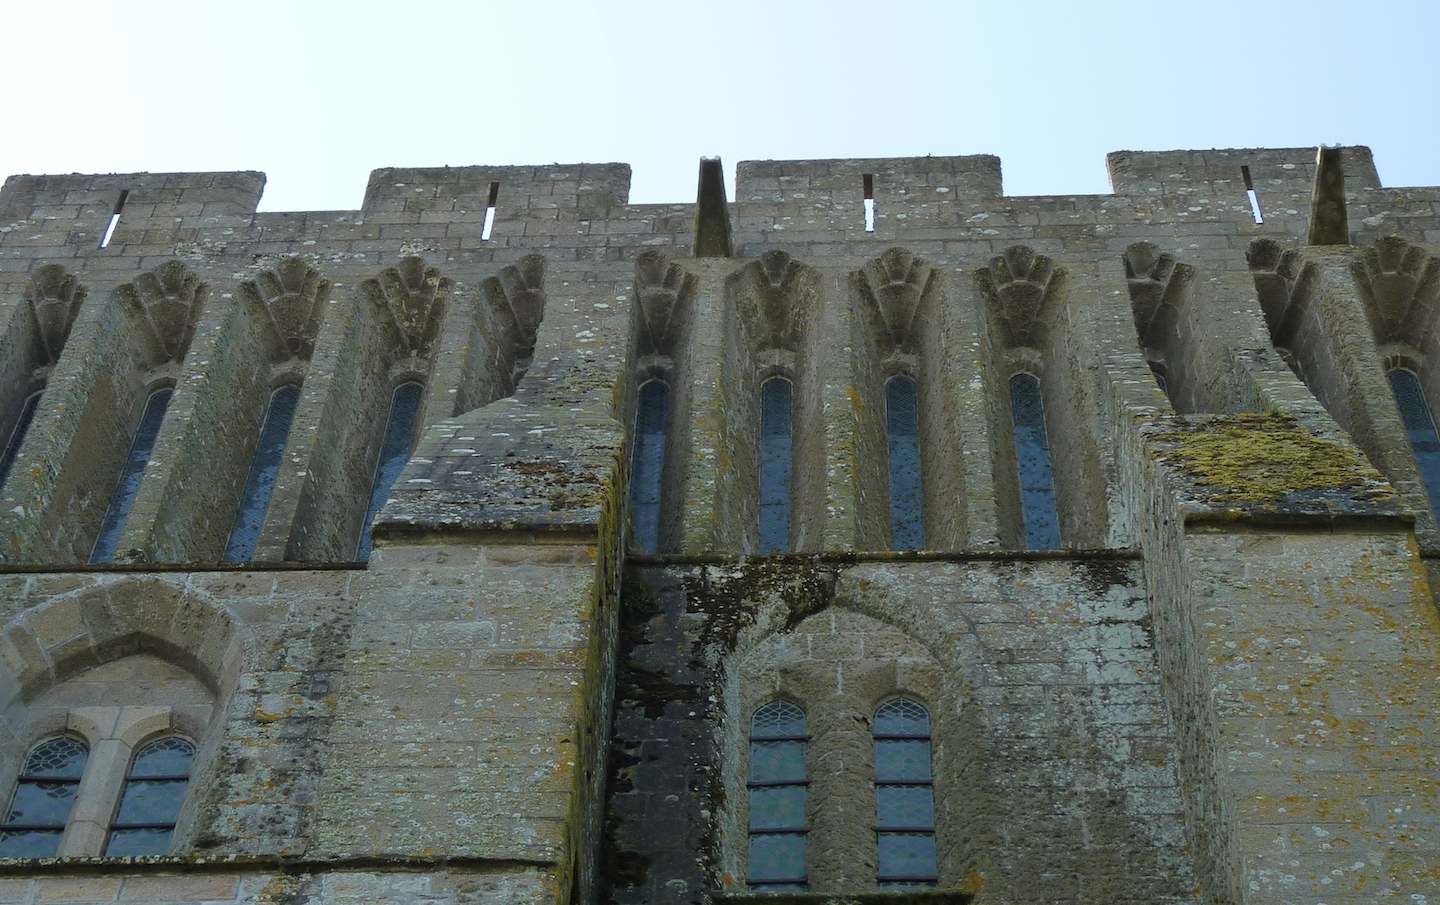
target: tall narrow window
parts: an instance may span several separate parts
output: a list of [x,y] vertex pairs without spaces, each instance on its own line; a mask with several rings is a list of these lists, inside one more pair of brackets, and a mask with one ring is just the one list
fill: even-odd
[[760,476],[759,532],[760,536],[759,553],[790,550],[792,494],[791,480],[793,463],[792,442],[792,407],[793,387],[790,381],[782,377],[772,377],[764,382],[761,387]]
[[1052,468],[1040,382],[1033,374],[1017,373],[1010,381],[1015,452],[1026,549],[1053,549],[1061,546]]
[[875,223],[874,174],[863,174],[864,205],[864,227],[866,232],[874,232]]
[[1424,483],[1433,513],[1440,513],[1440,437],[1437,437],[1436,425],[1417,376],[1409,369],[1397,368],[1391,370],[1388,375],[1420,477]]
[[248,562],[253,556],[264,522],[300,395],[300,386],[291,384],[277,389],[271,395],[235,520],[224,553],[226,562]]
[[0,825],[0,858],[38,858],[56,856],[88,758],[88,748],[82,741],[68,737],[55,737],[34,746],[25,761],[4,820]]
[[1256,224],[1264,224],[1263,213],[1257,191],[1255,190],[1251,174],[1248,165],[1242,165],[1241,169],[1243,182],[1245,186],[1248,200],[1250,205],[1253,219]]
[[663,471],[669,396],[668,384],[658,379],[650,379],[640,386],[633,443],[631,478],[631,520],[632,542],[637,552],[652,553],[658,551]]
[[783,701],[772,701],[757,709],[752,718],[749,753],[749,808],[748,885],[755,891],[803,891],[806,881],[807,825],[807,798],[808,788],[806,754],[808,741],[804,711],[794,704]]
[[27,397],[4,449],[3,454],[0,454],[0,486],[3,484],[9,473],[33,418],[42,392],[36,391]]
[[886,405],[890,482],[891,548],[897,550],[923,549],[923,509],[917,388],[915,381],[906,375],[890,378],[886,385]]
[[493,181],[490,185],[486,211],[482,226],[482,240],[489,240],[492,236],[494,221],[496,213],[500,185],[498,181]]
[[1147,364],[1151,372],[1157,386],[1163,393],[1168,393],[1168,384],[1167,373],[1165,365],[1159,361],[1152,359],[1147,359]]
[[112,497],[90,557],[90,563],[107,563],[113,561],[128,516],[138,493],[145,469],[150,459],[172,395],[172,389],[164,388],[153,391],[148,397],[139,426],[133,440],[118,483]]
[[118,809],[110,830],[104,853],[107,857],[163,855],[169,852],[177,819],[186,794],[195,748],[192,742],[178,736],[168,736],[146,743],[135,755],[125,781]]
[[376,516],[388,497],[391,489],[404,467],[412,451],[417,424],[423,399],[424,385],[417,382],[410,382],[401,385],[394,391],[383,442],[372,484],[372,492],[357,546],[356,560],[367,561],[372,550],[371,527]]
[[898,889],[916,886],[934,886],[938,879],[930,719],[927,709],[915,701],[903,698],[886,702],[875,712],[874,739],[878,882],[882,889]]
[[119,195],[99,244],[99,248],[104,249],[110,244],[114,232],[118,224],[129,193],[129,190],[122,190]]

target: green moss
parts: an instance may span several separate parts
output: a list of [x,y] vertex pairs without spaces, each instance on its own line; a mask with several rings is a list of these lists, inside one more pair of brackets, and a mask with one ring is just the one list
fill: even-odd
[[1169,447],[1157,455],[1160,461],[1185,473],[1215,501],[1242,504],[1276,504],[1307,496],[1336,496],[1362,501],[1393,500],[1394,494],[1388,483],[1354,448],[1314,436],[1290,416],[1270,413],[1262,414],[1244,413],[1185,423],[1176,429],[1153,435],[1154,440]]

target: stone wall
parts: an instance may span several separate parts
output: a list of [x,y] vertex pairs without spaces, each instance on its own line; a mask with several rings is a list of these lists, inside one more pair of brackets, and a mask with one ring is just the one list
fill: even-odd
[[1071,902],[1193,902],[1194,881],[1185,842],[1173,728],[1162,698],[1138,562],[1122,556],[1013,558],[981,555],[964,560],[842,562],[817,559],[726,565],[633,565],[627,575],[607,855],[613,903],[701,903],[710,889],[743,889],[746,815],[743,754],[750,712],[777,693],[804,706],[811,723],[812,890],[831,894],[875,889],[874,800],[869,766],[870,718],[878,702],[902,692],[918,697],[936,713],[937,828],[942,852],[940,886],[980,894],[978,901]]
[[[811,889],[776,902],[877,901],[866,721],[884,694],[914,694],[935,716],[941,883],[914,902],[1281,904],[1419,900],[1439,887],[1433,709],[1440,627],[1434,614],[1435,518],[1384,374],[1400,364],[1440,395],[1433,321],[1440,276],[1440,188],[1384,188],[1366,148],[1345,148],[1343,177],[1310,148],[1112,153],[1112,195],[1006,197],[994,156],[741,162],[732,204],[706,163],[695,203],[630,205],[625,164],[375,170],[359,211],[257,213],[261,173],[11,176],[0,191],[0,435],[11,437],[29,393],[44,390],[0,495],[0,795],[8,795],[27,749],[47,732],[91,738],[95,769],[57,860],[0,861],[0,902],[744,902],[748,713],[772,691],[804,699],[814,717]],[[99,858],[120,767],[147,731],[161,726],[196,737],[197,763],[170,856],[136,862]],[[778,373],[796,383],[792,556],[750,557],[757,544],[758,385]],[[1021,369],[1042,380],[1064,550],[1025,552],[1007,380]],[[639,382],[658,376],[671,387],[658,558],[626,554],[629,427]],[[925,553],[890,554],[884,380],[902,373],[919,386]],[[220,565],[270,391],[301,381],[298,405],[253,563]],[[147,392],[176,388],[112,564],[85,565]],[[373,526],[374,557],[354,562],[393,389],[407,380],[426,383],[415,451]],[[1253,217],[1243,167],[1265,216]]]

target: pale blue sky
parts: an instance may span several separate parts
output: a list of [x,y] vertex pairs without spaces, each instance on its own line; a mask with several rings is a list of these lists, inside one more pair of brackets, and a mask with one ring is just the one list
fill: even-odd
[[698,156],[722,155],[729,178],[738,159],[993,153],[1002,157],[1007,194],[1108,192],[1103,156],[1109,150],[1369,143],[1386,185],[1440,184],[1440,118],[1434,114],[1440,1],[1227,0],[1203,2],[848,2],[717,0],[710,2],[404,2],[369,0],[292,2],[9,2],[0,7],[7,85],[0,173],[260,169],[270,176],[262,210],[357,208],[371,168],[624,160],[633,166],[633,201],[692,201]]

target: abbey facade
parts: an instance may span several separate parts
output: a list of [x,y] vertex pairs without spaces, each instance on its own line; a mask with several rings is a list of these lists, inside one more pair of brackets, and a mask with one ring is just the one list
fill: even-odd
[[0,200],[0,902],[334,905],[699,905],[703,903],[1065,905],[1356,905],[1440,902],[1440,529],[1440,445],[1431,404],[1440,394],[1440,188],[1383,188],[1366,148],[1114,152],[1109,196],[1005,197],[996,157],[741,162],[729,201],[718,161],[702,161],[694,203],[630,205],[625,164],[375,170],[359,211],[257,213],[262,173],[14,176]]

